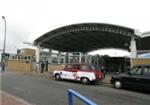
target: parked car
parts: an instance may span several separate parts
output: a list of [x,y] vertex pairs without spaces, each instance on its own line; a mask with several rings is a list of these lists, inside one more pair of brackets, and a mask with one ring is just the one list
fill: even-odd
[[137,89],[141,89],[150,90],[150,65],[137,65],[135,66],[130,70],[126,73],[122,73],[114,75],[112,75],[111,82],[115,88],[120,89],[118,88],[127,87],[131,87]]
[[81,81],[81,83],[86,84],[90,83],[91,82],[98,82],[102,80],[103,80],[104,77],[103,72],[102,74],[99,70],[95,70],[95,69],[92,65],[88,64],[67,64],[63,70],[57,70],[53,72],[53,76],[54,76],[56,80],[68,79],[69,80]]

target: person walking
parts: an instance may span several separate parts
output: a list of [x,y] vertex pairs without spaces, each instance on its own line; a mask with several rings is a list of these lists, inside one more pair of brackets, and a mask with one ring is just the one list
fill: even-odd
[[45,67],[44,62],[42,62],[41,65],[41,73],[45,72],[44,71],[44,65]]

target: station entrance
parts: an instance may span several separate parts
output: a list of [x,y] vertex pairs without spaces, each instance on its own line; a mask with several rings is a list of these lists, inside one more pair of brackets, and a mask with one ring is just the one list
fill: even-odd
[[[106,49],[104,48],[110,49],[108,48],[127,50],[125,51],[130,51],[131,55],[131,59],[136,58],[137,58],[137,50],[150,50],[149,43],[150,45],[150,37],[146,35],[144,36],[140,36],[136,34],[136,30],[134,29],[116,25],[99,23],[83,23],[81,24],[75,24],[61,27],[48,32],[43,35],[35,40],[33,44],[37,47],[36,56],[36,61],[39,65],[40,63],[38,62],[42,61],[41,56],[41,48],[47,48],[49,51],[45,61],[47,61],[49,65],[50,64],[59,64],[74,63],[78,62],[79,63],[91,63],[96,66],[97,69],[105,70],[108,72],[115,72],[120,71],[118,72],[123,72],[127,71],[128,67],[132,66],[132,62],[130,66],[130,59],[128,58],[123,58],[125,57],[119,58],[115,57],[103,56],[103,57],[98,55],[96,56],[87,55],[88,52],[94,51],[98,49]],[[55,50],[58,51],[58,54],[53,55],[51,50]],[[70,53],[72,52],[81,52],[79,53]]]
[[[52,53],[51,57],[51,61],[49,61],[48,56],[47,58],[48,54],[49,53],[43,52],[43,55],[41,52],[41,56],[40,60],[42,60],[39,62],[44,62],[45,64],[45,71],[48,71],[50,65],[57,65],[58,68],[58,65],[64,65],[70,63],[68,64],[73,63],[89,63],[93,65],[97,70],[105,71],[106,73],[119,72],[126,72],[130,67],[130,58],[128,57],[111,57],[107,55],[102,56],[100,55],[91,55],[78,52],[64,53]],[[49,63],[50,62],[52,63]]]
[[91,62],[96,68],[102,70],[100,71],[105,71],[106,73],[119,72],[127,72],[130,67],[131,62],[130,64],[130,58],[124,57],[116,57],[102,56],[96,55],[92,57],[92,62]]

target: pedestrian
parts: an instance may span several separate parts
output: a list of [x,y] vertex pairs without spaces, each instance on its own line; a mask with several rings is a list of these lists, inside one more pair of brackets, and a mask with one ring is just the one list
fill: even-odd
[[45,72],[44,71],[44,62],[42,62],[41,65],[41,73]]
[[3,61],[1,65],[2,66],[1,69],[2,72],[5,71],[5,63]]
[[105,66],[104,68],[102,65],[101,70],[104,75],[104,79],[105,77],[106,71]]

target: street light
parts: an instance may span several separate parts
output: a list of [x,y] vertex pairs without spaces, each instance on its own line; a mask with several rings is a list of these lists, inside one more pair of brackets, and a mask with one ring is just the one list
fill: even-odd
[[4,16],[2,16],[2,19],[4,19],[5,26],[4,37],[3,52],[3,59],[2,57],[3,63],[3,68],[2,69],[4,72],[5,68],[5,54],[6,42],[6,20]]

